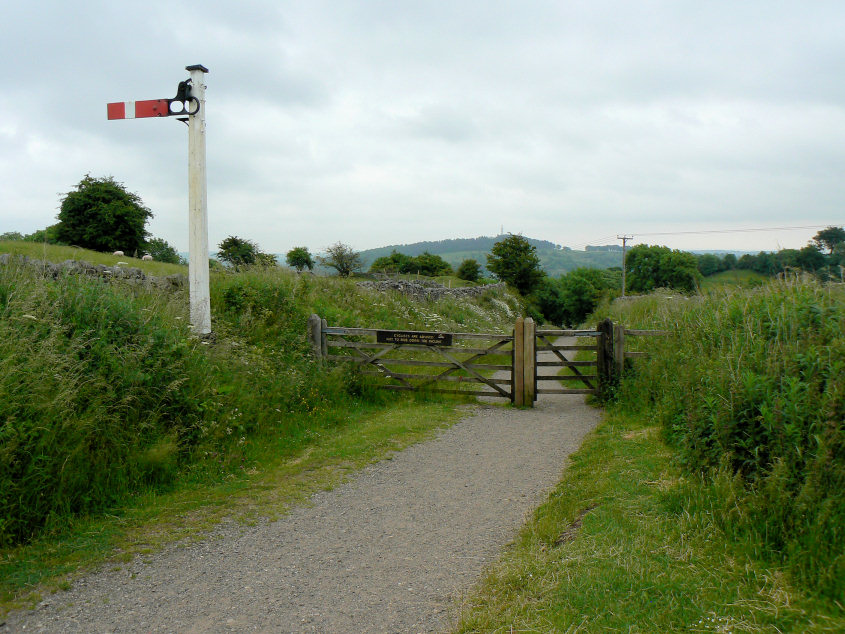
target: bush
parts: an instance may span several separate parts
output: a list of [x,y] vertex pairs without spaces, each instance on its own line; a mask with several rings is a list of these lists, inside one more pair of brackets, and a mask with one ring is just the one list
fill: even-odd
[[457,277],[460,279],[471,282],[477,282],[480,276],[481,271],[481,267],[475,259],[465,259],[460,265],[457,271]]
[[651,299],[628,306],[623,318],[630,327],[668,328],[680,335],[676,338],[654,342],[649,363],[639,364],[637,371],[624,379],[618,394],[619,408],[636,408],[662,425],[686,469],[715,484],[720,477],[736,484],[724,489],[736,498],[716,509],[717,521],[756,552],[785,565],[810,588],[838,598],[845,592],[845,429],[845,295],[814,284],[775,283],[752,291],[727,293],[698,301],[676,300],[674,304]]
[[152,238],[145,244],[144,249],[155,261],[176,264],[186,265],[184,258],[180,256],[173,246],[163,239],[159,238]]

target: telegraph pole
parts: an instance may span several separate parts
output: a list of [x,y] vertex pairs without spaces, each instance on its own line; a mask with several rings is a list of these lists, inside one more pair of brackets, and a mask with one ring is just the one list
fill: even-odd
[[623,272],[622,281],[622,297],[624,298],[626,295],[626,245],[627,241],[633,238],[633,236],[627,236],[623,235],[621,236],[617,236],[617,239],[622,240],[622,247],[623,245],[622,254],[622,274]]

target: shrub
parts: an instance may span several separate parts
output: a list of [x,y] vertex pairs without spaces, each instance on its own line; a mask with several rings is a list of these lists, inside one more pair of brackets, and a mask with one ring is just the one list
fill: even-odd
[[458,278],[466,281],[475,282],[479,279],[481,271],[481,267],[475,259],[465,259],[460,265],[457,271],[457,276]]
[[624,379],[618,393],[619,407],[636,408],[662,424],[684,467],[714,484],[720,479],[736,483],[729,488],[736,500],[717,509],[717,519],[731,535],[750,544],[751,549],[786,566],[809,587],[835,597],[845,592],[845,467],[845,295],[815,284],[775,282],[751,291],[732,291],[694,301],[649,299],[628,304],[622,317],[630,327],[669,328],[680,336],[653,343],[649,362],[638,365],[637,371]]

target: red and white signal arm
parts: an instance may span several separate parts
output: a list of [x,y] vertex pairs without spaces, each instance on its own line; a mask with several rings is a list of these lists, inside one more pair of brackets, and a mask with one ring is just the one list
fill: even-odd
[[134,101],[107,103],[107,112],[108,120],[130,119],[156,117],[166,117],[171,115],[170,106],[171,99],[159,99],[155,100]]

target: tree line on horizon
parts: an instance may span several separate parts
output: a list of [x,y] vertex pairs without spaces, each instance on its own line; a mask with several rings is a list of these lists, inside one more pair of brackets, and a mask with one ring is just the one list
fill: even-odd
[[[825,280],[845,278],[845,228],[831,226],[819,231],[804,248],[741,255],[694,254],[663,246],[635,245],[625,256],[626,292],[643,293],[659,288],[668,288],[687,293],[697,292],[702,278],[730,270],[749,270],[765,276],[773,276],[788,271],[805,271]],[[128,255],[149,253],[157,261],[185,264],[184,259],[163,239],[150,236],[145,226],[153,214],[137,195],[128,191],[112,177],[94,178],[88,174],[62,198],[56,224],[28,235],[12,232],[0,233],[0,240],[20,240],[77,246],[103,252],[122,251]],[[601,298],[622,291],[622,267],[597,268],[581,267],[555,277],[544,271],[537,253],[538,248],[566,249],[548,241],[526,238],[516,233],[498,238],[455,239],[414,245],[456,244],[462,248],[482,243],[490,245],[486,258],[486,271],[513,288],[525,298],[528,314],[562,325],[576,325],[594,310]],[[414,274],[431,277],[453,275],[470,282],[480,281],[485,268],[474,258],[465,258],[456,270],[441,256],[425,250],[414,254],[403,253],[394,248],[390,253],[376,258],[370,267],[370,273]],[[347,277],[363,269],[360,253],[341,241],[326,248],[325,254],[313,256],[305,246],[294,247],[285,255],[287,265],[300,271],[313,269],[316,263],[335,270],[340,277]],[[251,266],[278,266],[277,256],[263,252],[255,241],[230,235],[218,245],[217,259],[228,267],[236,269]],[[604,247],[594,247],[593,251],[617,251],[615,244]]]

